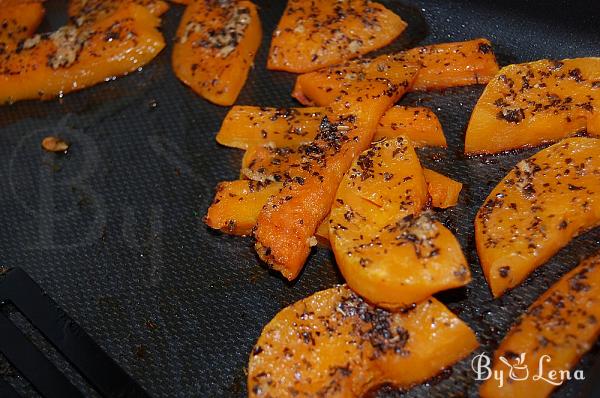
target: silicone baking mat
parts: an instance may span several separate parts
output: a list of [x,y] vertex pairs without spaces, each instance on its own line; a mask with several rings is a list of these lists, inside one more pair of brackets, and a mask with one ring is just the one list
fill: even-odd
[[[289,284],[258,261],[251,241],[210,231],[201,221],[219,181],[237,179],[242,152],[218,146],[213,137],[228,109],[207,103],[178,81],[170,68],[171,47],[183,7],[173,5],[163,19],[163,31],[169,43],[165,51],[141,72],[48,102],[30,101],[0,108],[0,266],[24,268],[107,352],[154,397],[240,397],[246,395],[244,371],[250,351],[263,326],[284,306],[341,281],[329,249],[316,248],[297,281]],[[590,231],[574,241],[520,286],[498,300],[492,300],[480,270],[474,247],[472,219],[488,192],[515,163],[536,151],[529,150],[494,157],[465,159],[462,154],[465,126],[482,87],[474,86],[437,92],[409,94],[400,103],[430,106],[439,117],[449,142],[449,149],[420,151],[423,164],[466,183],[458,206],[439,213],[439,217],[460,239],[475,279],[468,287],[438,296],[477,332],[482,352],[491,353],[512,322],[544,290],[580,260],[600,248],[600,230]],[[407,31],[385,51],[425,44],[489,37],[501,65],[549,57],[600,56],[600,2],[587,1],[535,1],[381,0],[409,23]],[[258,1],[265,38],[238,104],[270,106],[299,106],[290,96],[294,75],[265,70],[270,36],[285,6],[285,1]],[[441,397],[477,395],[477,384],[470,366],[471,356],[430,382],[403,393],[384,387],[377,396]],[[57,156],[40,150],[41,139],[52,133],[73,143],[67,156]],[[26,396],[36,396],[24,380],[0,357],[0,374]],[[65,22],[66,1],[48,0],[47,30]],[[40,342],[45,350],[88,396],[96,396],[53,350]],[[578,396],[582,383],[570,382],[555,391],[558,398]],[[578,366],[588,373],[599,348],[597,344]],[[1,309],[27,328],[8,305]],[[40,337],[30,329],[31,338],[39,343]]]

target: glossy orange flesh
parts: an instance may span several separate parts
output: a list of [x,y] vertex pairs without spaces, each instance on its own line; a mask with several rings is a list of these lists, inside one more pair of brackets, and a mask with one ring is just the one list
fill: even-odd
[[33,35],[41,23],[43,19],[45,11],[41,0],[0,0],[0,48],[14,44]]
[[203,221],[211,228],[220,230],[229,234],[246,236],[251,234],[251,232],[256,223],[257,218],[260,211],[270,196],[278,192],[281,184],[273,183],[268,181],[264,183],[248,180],[232,181],[222,182],[218,185],[215,197]]
[[35,36],[25,41],[22,51],[12,51],[0,56],[0,103],[9,103],[26,99],[48,99],[102,82],[113,77],[123,75],[136,70],[151,61],[163,48],[165,44],[162,36],[158,29],[160,20],[143,7],[133,4],[125,4],[105,19],[77,28],[70,25],[64,27],[49,36]]
[[407,64],[404,69],[385,78],[372,77],[368,74],[356,85],[352,91],[341,95],[331,103],[330,110],[321,124],[316,138],[305,149],[303,161],[297,168],[302,170],[297,177],[286,183],[280,192],[270,200],[260,213],[255,231],[256,247],[259,256],[276,270],[280,271],[288,280],[296,279],[309,254],[314,234],[319,225],[328,214],[339,183],[357,155],[369,146],[380,118],[403,94],[414,78],[418,68]]
[[173,48],[172,63],[176,76],[198,94],[215,104],[229,106],[235,102],[246,80],[262,38],[262,29],[256,6],[249,1],[225,0],[197,0],[187,6],[177,32],[177,40]]
[[472,330],[441,303],[432,297],[405,313],[391,313],[371,306],[345,286],[338,286],[314,294],[280,311],[264,328],[250,356],[248,370],[248,396],[255,398],[307,398],[311,397],[344,398],[357,398],[385,382],[403,388],[409,388],[432,377],[466,356],[479,345]]
[[560,61],[542,60],[529,63],[505,66],[488,85],[474,108],[467,130],[465,142],[465,154],[495,153],[517,148],[535,146],[551,142],[586,131],[588,135],[600,136],[600,58],[579,58]]
[[447,147],[446,140],[440,123],[436,115],[431,109],[424,107],[410,107],[397,105],[388,110],[379,121],[373,141],[388,138],[394,138],[398,136],[403,136],[408,137],[414,147]]
[[475,222],[475,235],[478,254],[485,275],[494,297],[500,296],[507,290],[519,284],[536,268],[544,263],[574,237],[600,223],[600,139],[579,137],[566,139],[518,163],[502,180],[490,194],[477,214]]
[[429,197],[423,170],[417,156],[408,139],[399,136],[398,138],[374,143],[370,148],[358,156],[339,186],[331,211],[329,223],[329,236],[337,264],[349,287],[368,301],[380,307],[391,309],[405,308],[440,291],[465,285],[471,280],[470,272],[458,241],[443,225],[422,212],[428,203]]
[[407,25],[400,17],[380,4],[367,0],[324,0],[320,1],[288,0],[287,6],[272,38],[267,67],[271,69],[300,73],[316,70],[325,66],[334,65],[369,52],[387,45],[403,32]]
[[432,207],[444,209],[446,208],[455,206],[458,202],[459,196],[462,189],[462,183],[454,180],[444,175],[432,170],[424,168],[423,170],[424,176],[428,186],[428,190],[431,200]]
[[292,95],[304,105],[327,105],[340,95],[341,91],[347,91],[352,88],[351,80],[360,82],[366,73],[373,76],[388,77],[404,67],[407,63],[419,65],[420,69],[415,79],[407,89],[412,90],[430,90],[475,84],[485,84],[498,72],[498,66],[489,41],[485,39],[477,39],[472,41],[439,44],[430,46],[419,47],[402,52],[384,55],[371,59],[367,58],[359,59],[347,62],[341,65],[326,68],[298,76]]
[[[583,354],[592,348],[600,333],[600,260],[600,256],[596,255],[587,259],[564,276],[535,301],[511,329],[494,354],[493,371],[503,371],[502,387],[499,387],[499,380],[489,380],[483,383],[480,389],[480,395],[484,398],[508,398],[517,397],[540,398],[548,397],[556,386],[548,382],[560,383],[559,373],[571,369],[571,378],[575,367]],[[513,375],[524,380],[510,380],[510,368],[504,361],[515,367],[513,371]],[[555,372],[556,376],[553,380],[549,372]],[[525,366],[530,372],[525,378]],[[534,377],[540,374],[544,379]]]

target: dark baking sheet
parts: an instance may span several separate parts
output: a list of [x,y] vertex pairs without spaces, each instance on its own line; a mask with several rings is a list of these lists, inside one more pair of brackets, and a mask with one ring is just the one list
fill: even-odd
[[[177,81],[170,68],[171,43],[183,8],[174,5],[164,18],[163,30],[170,46],[142,72],[49,102],[25,102],[0,108],[0,264],[4,267],[22,267],[132,376],[154,397],[244,397],[247,356],[262,327],[284,306],[340,281],[330,251],[320,248],[313,252],[300,278],[290,285],[258,263],[251,240],[226,236],[207,229],[201,221],[218,181],[237,178],[242,152],[218,146],[213,138],[227,109],[207,103]],[[499,300],[492,301],[478,264],[471,225],[478,207],[492,187],[517,161],[535,152],[528,151],[488,158],[465,159],[461,156],[465,128],[471,110],[483,88],[467,87],[432,93],[409,94],[400,103],[428,105],[438,114],[449,141],[449,150],[422,152],[423,163],[466,183],[459,205],[438,215],[460,238],[475,278],[467,288],[438,296],[477,332],[484,351],[491,353],[515,317],[564,272],[600,247],[600,230],[592,231],[575,240],[520,286]],[[483,37],[491,38],[501,65],[550,57],[600,56],[600,3],[595,1],[535,1],[381,0],[410,23],[408,31],[388,49],[400,49],[416,45]],[[258,1],[266,39],[237,104],[273,106],[297,106],[289,95],[294,81],[292,74],[265,71],[269,38],[285,5],[285,1]],[[468,358],[435,380],[405,393],[411,397],[476,396],[477,387]],[[95,394],[10,306],[1,308],[20,324],[90,397]],[[73,142],[68,156],[56,156],[40,150],[41,139],[51,133]],[[37,396],[7,362],[0,357],[0,375],[27,396]],[[65,1],[48,0],[48,29],[65,21]],[[556,391],[556,397],[577,397],[582,383],[570,382]],[[600,354],[597,344],[578,366],[589,372],[594,358]],[[384,388],[381,398],[402,395]]]

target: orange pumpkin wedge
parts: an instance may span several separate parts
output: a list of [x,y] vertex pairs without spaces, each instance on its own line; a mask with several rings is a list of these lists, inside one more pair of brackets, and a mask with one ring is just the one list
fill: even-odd
[[388,78],[404,68],[406,64],[417,64],[420,68],[416,78],[407,89],[412,90],[427,90],[442,89],[457,86],[487,83],[498,71],[498,66],[489,41],[482,39],[478,39],[464,42],[448,43],[415,48],[399,53],[384,55],[371,59],[367,58],[350,61],[343,64],[300,75],[296,81],[292,96],[304,105],[327,105],[337,98],[342,91],[346,92],[368,75],[375,77]]
[[[525,314],[516,322],[495,352],[492,370],[503,377],[485,381],[480,388],[480,395],[484,398],[507,398],[518,397],[541,398],[548,397],[551,393],[564,380],[560,373],[567,371],[576,365],[583,354],[591,348],[600,334],[600,255],[596,255],[585,260],[553,285],[531,305]],[[515,376],[523,380],[510,379],[511,367]],[[524,369],[529,369],[529,377],[525,377]]]
[[566,139],[537,153],[533,156],[518,163],[492,191],[477,214],[475,222],[475,234],[477,250],[483,271],[494,297],[500,296],[507,290],[519,284],[536,268],[544,263],[573,238],[584,231],[600,224],[600,139],[580,137]]
[[[312,141],[315,137],[319,126],[326,112],[326,108],[322,107],[292,108],[276,108],[249,106],[234,106],[227,114],[216,137],[217,142],[223,145],[243,149],[263,145],[294,148]],[[388,110],[379,121],[373,141],[385,138],[392,138],[402,135],[410,138],[415,147],[432,146],[446,147],[446,141],[439,121],[434,113],[430,109],[423,107],[417,107],[395,106]]]
[[438,90],[453,87],[488,83],[496,74],[499,68],[491,44],[487,39],[480,38],[468,41],[445,43],[413,48],[397,55],[402,62],[418,63],[421,67],[419,73],[412,86],[412,90],[426,91],[431,90]]
[[24,41],[21,51],[13,51],[0,56],[0,103],[8,103],[28,99],[48,99],[102,82],[112,77],[123,75],[136,70],[149,62],[161,51],[165,44],[162,36],[158,29],[160,20],[143,7],[133,4],[125,4],[108,17],[91,24],[78,27],[68,25],[47,36],[38,35]]
[[351,93],[343,94],[331,104],[331,110],[321,124],[316,139],[306,146],[304,162],[301,166],[303,173],[284,185],[280,192],[270,199],[259,215],[255,231],[256,247],[259,257],[274,269],[279,271],[289,280],[296,278],[308,257],[316,229],[329,212],[337,187],[356,156],[369,146],[380,118],[404,93],[416,74],[418,68],[407,64],[403,72],[382,79],[365,77]]
[[428,186],[428,191],[431,198],[431,205],[434,207],[443,209],[455,206],[458,202],[459,196],[462,189],[462,183],[454,180],[444,175],[432,170],[424,168],[423,170],[424,176]]
[[0,0],[0,47],[9,45],[32,36],[41,23],[43,19],[45,11],[41,0]]
[[246,150],[250,147],[261,145],[273,145],[279,147],[296,147],[314,140],[321,122],[327,109],[321,107],[305,108],[271,108],[251,106],[234,106],[227,114],[216,137],[217,142],[223,145]]
[[287,6],[272,38],[267,67],[269,69],[280,70],[297,73],[313,71],[329,65],[334,65],[377,49],[390,43],[404,31],[407,25],[400,17],[380,4],[367,0],[324,0],[320,1],[288,0]]
[[545,143],[554,142],[585,130],[588,135],[600,135],[600,58],[578,58],[559,61],[543,60],[528,63],[505,66],[487,86],[473,110],[466,133],[465,146],[465,153],[470,154],[493,153],[524,147],[538,146]]
[[393,313],[372,307],[344,285],[318,292],[283,309],[266,325],[250,355],[248,370],[248,396],[255,398],[303,398],[316,397],[339,398],[358,398],[381,384],[388,383],[406,389],[429,379],[469,354],[479,345],[472,330],[441,303],[432,297],[405,313]]
[[458,241],[449,230],[426,214],[421,213],[428,203],[428,193],[422,167],[414,150],[405,137],[375,143],[357,158],[340,184],[331,211],[329,223],[329,235],[337,264],[349,287],[372,304],[392,310],[406,308],[440,291],[465,285],[471,280],[470,272]]
[[222,182],[218,185],[215,197],[204,218],[204,222],[210,227],[224,232],[229,234],[245,236],[250,235],[253,227],[255,226],[258,215],[260,211],[270,196],[278,192],[281,187],[280,184],[269,182],[258,182],[250,180],[232,181]]
[[121,5],[128,3],[136,4],[144,7],[155,16],[160,16],[168,10],[168,5],[165,1],[159,0],[69,0],[68,11],[68,15],[75,23],[78,26],[105,18],[117,10]]
[[246,80],[262,38],[262,29],[256,7],[252,2],[232,0],[225,2],[220,2],[213,0],[196,0],[187,6],[177,32],[177,41],[173,48],[172,63],[176,76],[198,94],[216,104],[226,106],[232,105],[236,100]]
[[411,107],[398,105],[393,107],[387,111],[379,121],[373,141],[389,138],[394,138],[398,136],[404,136],[409,138],[414,147],[447,147],[446,140],[440,123],[436,115],[431,109],[424,107]]

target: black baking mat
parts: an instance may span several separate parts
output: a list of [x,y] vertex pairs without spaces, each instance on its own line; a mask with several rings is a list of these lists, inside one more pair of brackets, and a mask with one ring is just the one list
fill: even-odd
[[[284,306],[340,281],[329,250],[315,249],[298,280],[290,285],[258,263],[251,240],[232,237],[208,230],[201,221],[219,181],[237,178],[242,152],[218,146],[213,138],[227,109],[209,104],[178,82],[170,68],[171,45],[182,8],[174,5],[164,18],[163,31],[170,45],[142,72],[49,102],[25,102],[0,108],[0,217],[0,266],[24,268],[147,392],[156,397],[244,397],[247,357],[263,326]],[[438,215],[459,237],[475,278],[466,289],[443,293],[439,297],[477,332],[483,350],[490,354],[516,316],[555,280],[600,246],[600,229],[586,234],[558,253],[548,264],[534,272],[527,282],[498,300],[492,301],[478,264],[474,248],[472,219],[488,192],[515,163],[535,150],[488,158],[465,159],[461,156],[466,123],[482,87],[466,87],[431,93],[409,94],[401,103],[430,106],[439,117],[449,142],[449,149],[421,151],[423,164],[466,183],[458,206]],[[392,0],[382,2],[406,19],[410,28],[391,48],[399,49],[422,44],[486,37],[492,40],[501,64],[553,57],[600,56],[600,2],[588,1],[519,1]],[[290,96],[294,75],[265,70],[269,39],[286,3],[282,1],[259,1],[265,39],[238,104],[273,106],[297,106]],[[406,393],[410,397],[476,396],[477,388],[469,357],[439,377]],[[58,135],[73,143],[68,156],[43,153],[39,143],[48,134]],[[25,396],[36,396],[25,381],[0,356],[0,376]],[[48,0],[50,27],[64,19],[64,1]],[[577,397],[582,385],[572,381],[555,392],[558,397]],[[597,344],[578,366],[588,372],[598,352]],[[402,396],[387,387],[380,397]],[[74,383],[88,395],[92,392],[75,379]]]

